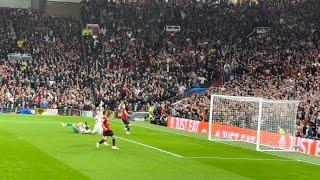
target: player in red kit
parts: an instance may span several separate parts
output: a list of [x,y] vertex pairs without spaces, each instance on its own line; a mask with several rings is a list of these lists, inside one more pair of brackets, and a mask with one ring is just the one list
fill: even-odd
[[130,134],[130,128],[129,115],[126,109],[126,105],[123,103],[121,103],[119,107],[120,111],[120,117],[123,122],[125,125],[126,134]]
[[108,139],[109,135],[112,139],[112,149],[118,149],[115,144],[116,142],[115,137],[114,139],[114,134],[111,128],[111,125],[108,119],[108,115],[106,110],[105,114],[102,119],[102,125],[103,131],[102,135],[103,139],[97,143],[96,144],[97,149],[99,148],[100,144],[102,144],[109,145],[107,141],[108,141]]

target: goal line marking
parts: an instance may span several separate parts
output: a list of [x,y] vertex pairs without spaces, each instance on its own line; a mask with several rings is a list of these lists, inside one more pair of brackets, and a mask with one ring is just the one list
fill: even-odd
[[142,143],[136,141],[121,137],[117,136],[116,136],[117,138],[122,140],[130,142],[136,144],[152,149],[168,154],[179,158],[183,158],[184,157],[175,153],[170,152],[156,147],[152,146]]

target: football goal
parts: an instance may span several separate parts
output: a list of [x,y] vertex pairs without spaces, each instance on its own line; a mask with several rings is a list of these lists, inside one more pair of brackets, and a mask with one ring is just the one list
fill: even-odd
[[296,115],[299,103],[299,101],[283,100],[274,100],[252,97],[228,96],[211,94],[209,125],[208,134],[208,139],[214,141],[237,141],[255,144],[256,151],[295,151],[294,140],[296,129]]

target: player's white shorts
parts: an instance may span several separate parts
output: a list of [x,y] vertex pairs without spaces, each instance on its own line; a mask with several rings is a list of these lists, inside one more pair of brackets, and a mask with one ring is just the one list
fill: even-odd
[[91,132],[95,133],[102,134],[102,126],[100,124],[96,124],[94,127],[93,131]]

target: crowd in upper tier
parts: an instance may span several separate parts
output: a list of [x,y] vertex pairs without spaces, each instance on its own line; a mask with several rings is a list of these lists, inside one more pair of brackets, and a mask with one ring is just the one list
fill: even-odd
[[[52,17],[38,11],[15,9],[0,9],[0,35],[0,108],[39,107],[85,109],[92,109],[102,101],[110,108],[116,108],[120,101],[125,101],[130,111],[147,110],[147,104],[164,101],[184,94],[192,87],[206,87],[223,84],[210,90],[209,94],[214,93],[244,96],[255,96],[276,99],[293,99],[301,101],[298,116],[302,135],[307,136],[307,125],[315,129],[318,119],[320,67],[320,30],[320,3],[316,0],[278,0],[264,1],[254,4],[231,5],[223,2],[219,3],[188,2],[177,4],[158,1],[151,1],[136,3],[115,3],[104,0],[81,1],[81,21],[66,17]],[[170,107],[169,114],[178,116],[203,120],[208,120],[208,97],[202,94],[193,96]],[[83,36],[82,31],[86,24],[99,24],[100,31],[93,36]],[[19,60],[7,57],[8,53],[30,54],[32,60]],[[166,29],[166,25],[179,26],[180,31],[174,32]]]
[[[174,115],[177,116],[202,120],[207,120],[209,113],[209,94],[220,94],[242,96],[253,96],[274,99],[297,100],[301,101],[298,110],[297,118],[298,118],[297,128],[299,129],[297,136],[307,137],[311,138],[316,137],[320,137],[320,88],[319,84],[320,80],[320,34],[319,30],[320,24],[319,17],[320,13],[319,9],[320,5],[317,1],[311,1],[277,4],[266,6],[262,4],[258,5],[259,12],[269,19],[270,32],[251,36],[239,43],[234,43],[228,44],[225,53],[226,54],[220,61],[224,62],[223,86],[209,89],[211,90],[206,94],[197,94],[176,104],[174,108]],[[206,112],[206,118],[200,118],[198,114]]]

